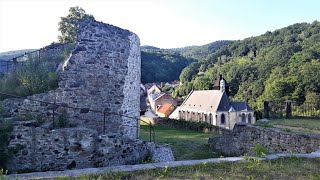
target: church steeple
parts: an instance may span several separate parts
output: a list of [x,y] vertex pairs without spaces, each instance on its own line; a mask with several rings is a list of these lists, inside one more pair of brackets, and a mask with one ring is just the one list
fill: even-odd
[[[215,90],[222,90],[226,92],[228,95],[229,93],[229,86],[228,84],[221,74],[220,74],[218,78],[214,81],[214,84],[212,89]],[[223,83],[223,88],[224,86],[223,90],[221,87],[221,83]]]
[[221,92],[225,92],[225,83],[224,79],[221,79],[220,82],[220,90]]

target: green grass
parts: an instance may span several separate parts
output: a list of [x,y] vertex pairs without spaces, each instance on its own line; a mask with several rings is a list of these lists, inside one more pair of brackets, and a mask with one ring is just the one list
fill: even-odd
[[265,127],[276,127],[288,132],[305,132],[320,133],[320,119],[275,119],[270,121],[266,123],[257,123],[256,125],[262,126]]
[[[213,133],[205,133],[179,129],[172,129],[157,125],[158,126],[154,126],[155,130],[155,140],[157,144],[170,144],[173,149],[173,153],[176,160],[200,159],[205,159],[209,158],[220,157],[219,154],[213,152],[208,143],[208,138],[217,135]],[[149,141],[149,126],[144,123],[141,123],[141,131],[140,135],[143,140]]]
[[[118,179],[120,180],[127,179],[131,180],[136,179],[182,179],[201,179],[205,180],[218,179],[302,179],[300,180],[309,179],[320,179],[320,172],[319,170],[320,158],[314,159],[290,158],[283,158],[276,160],[262,161],[251,159],[249,158],[247,162],[234,162],[206,163],[190,166],[183,166],[171,168],[166,168],[150,170],[144,170],[132,172],[114,172],[97,175],[85,175],[76,178],[78,179]],[[65,177],[60,179],[75,179],[75,178]]]

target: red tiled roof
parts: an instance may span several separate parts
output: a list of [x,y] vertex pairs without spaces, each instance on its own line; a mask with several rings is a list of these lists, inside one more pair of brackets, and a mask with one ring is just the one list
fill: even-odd
[[160,107],[159,108],[157,111],[158,113],[162,113],[166,115],[166,116],[170,114],[174,109],[174,105],[172,104],[167,103],[165,104]]

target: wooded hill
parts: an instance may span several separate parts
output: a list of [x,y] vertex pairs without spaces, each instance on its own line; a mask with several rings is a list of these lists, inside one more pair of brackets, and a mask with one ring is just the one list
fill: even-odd
[[143,83],[156,82],[168,82],[176,80],[178,80],[182,69],[189,65],[190,63],[195,61],[195,59],[183,57],[178,53],[172,52],[167,50],[145,49],[141,51],[141,82]]
[[166,81],[166,82],[171,81],[178,80],[182,70],[191,63],[202,59],[215,52],[221,48],[232,42],[233,41],[217,41],[212,43],[201,46],[190,46],[181,48],[165,49],[161,49],[157,47],[151,46],[141,46],[141,65],[142,63],[141,72],[141,79],[142,83]]
[[248,101],[253,107],[261,107],[263,100],[273,100],[282,101],[286,100],[305,101],[319,101],[320,85],[320,22],[315,21],[312,23],[302,23],[296,24],[271,32],[269,31],[262,35],[255,37],[251,37],[240,41],[236,41],[220,49],[216,52],[197,62],[192,63],[181,72],[180,80],[185,84],[173,93],[174,95],[181,96],[185,96],[191,91],[192,87],[196,89],[210,89],[214,80],[221,73],[230,85],[232,98],[235,100],[241,100]]
[[180,48],[176,48],[168,49],[168,50],[180,53],[183,56],[193,58],[199,60],[200,60],[207,57],[209,55],[216,52],[218,50],[222,47],[223,47],[229,44],[234,41],[224,40],[220,40],[222,41],[216,41],[205,45],[199,46],[189,46]]

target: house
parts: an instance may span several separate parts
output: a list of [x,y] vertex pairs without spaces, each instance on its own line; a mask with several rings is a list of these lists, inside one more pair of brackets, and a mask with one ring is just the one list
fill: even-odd
[[[152,85],[147,91],[147,95],[149,104],[151,105],[154,100],[163,93],[161,92],[160,88],[156,85]],[[151,106],[152,109],[155,109],[153,108],[155,107]]]
[[229,87],[224,78],[220,75],[214,84],[213,90],[204,90],[194,91],[190,92],[185,100],[174,114],[176,114],[176,119],[183,119],[189,121],[206,122],[213,125],[223,127],[228,129],[232,129],[236,122],[240,122],[255,123],[256,120],[254,114],[254,110],[245,102],[231,102],[228,97]]
[[156,114],[160,117],[169,117],[169,116],[173,111],[175,108],[175,106],[174,105],[169,103],[166,103],[163,105],[158,108],[157,107],[157,111]]
[[161,94],[154,94],[154,98],[150,101],[149,102],[152,110],[156,112],[159,107],[162,106],[167,103],[170,104],[174,104],[172,105],[177,106],[177,100],[174,98],[169,94],[163,93],[159,93]]
[[148,97],[148,102],[151,108],[154,112],[157,112],[157,109],[161,106],[162,106],[167,103],[170,104],[174,104],[172,105],[177,106],[177,100],[175,99],[169,94],[161,92],[160,88],[156,85],[154,85],[147,91]]

